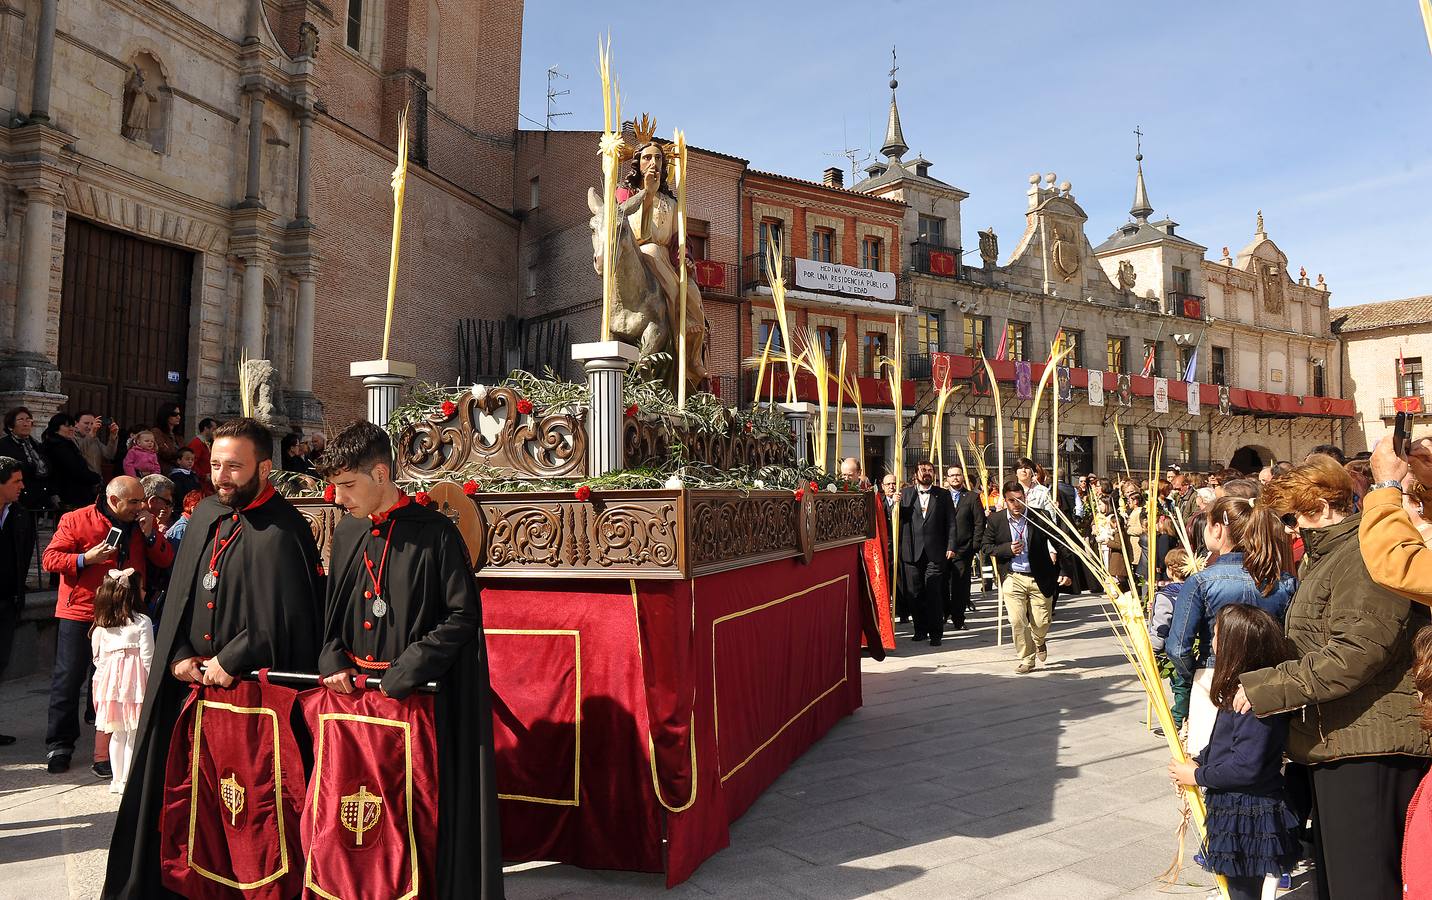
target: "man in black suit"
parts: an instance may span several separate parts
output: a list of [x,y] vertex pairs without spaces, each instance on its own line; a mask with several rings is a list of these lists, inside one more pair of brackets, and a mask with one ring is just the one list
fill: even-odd
[[[25,600],[27,570],[34,551],[35,533],[33,519],[19,501],[24,489],[22,465],[17,459],[0,456],[0,675],[4,672],[10,658],[14,634]],[[16,739],[12,735],[0,734],[0,746],[13,744]]]
[[973,608],[970,596],[970,565],[974,555],[982,545],[985,526],[985,514],[977,493],[968,486],[963,472],[958,466],[947,468],[945,486],[951,496],[955,520],[955,556],[949,561],[949,587],[945,612],[957,630],[965,629],[966,611]]
[[901,492],[899,513],[900,533],[899,555],[914,619],[914,641],[929,639],[930,646],[940,646],[943,633],[947,565],[955,557],[956,541],[954,508],[949,492],[935,486],[935,467],[926,459],[917,465],[916,484]]
[[1017,480],[1009,479],[1002,489],[1006,508],[991,515],[985,530],[983,542],[984,549],[1006,573],[1002,586],[1002,593],[1011,624],[1015,647],[1020,660],[1015,672],[1025,675],[1047,659],[1046,637],[1051,623],[1053,599],[1058,592],[1060,572],[1057,562],[1051,557],[1052,543],[1025,504],[1025,489]]

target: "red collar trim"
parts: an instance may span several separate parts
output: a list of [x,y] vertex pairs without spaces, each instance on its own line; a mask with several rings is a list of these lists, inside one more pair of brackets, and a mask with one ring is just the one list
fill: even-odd
[[411,502],[409,496],[404,492],[400,490],[398,500],[387,510],[383,512],[374,514],[370,517],[374,525],[380,525],[384,523],[393,512],[407,505]]
[[248,506],[244,507],[242,511],[247,512],[255,509],[261,506],[274,496],[275,492],[271,482],[266,482],[256,498]]

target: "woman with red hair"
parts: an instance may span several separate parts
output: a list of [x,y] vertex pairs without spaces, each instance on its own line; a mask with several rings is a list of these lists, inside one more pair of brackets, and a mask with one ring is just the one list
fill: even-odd
[[1419,727],[1418,704],[1413,677],[1413,637],[1428,620],[1427,609],[1375,583],[1363,561],[1358,538],[1360,515],[1354,512],[1354,484],[1346,471],[1332,459],[1316,455],[1268,484],[1259,501],[1298,525],[1307,547],[1299,584],[1287,613],[1286,629],[1300,656],[1295,660],[1244,674],[1233,707],[1262,716],[1292,712],[1287,749],[1289,758],[1310,767],[1314,810],[1314,838],[1319,895],[1327,899],[1402,897],[1401,858],[1404,821],[1408,806],[1432,754],[1426,733]]

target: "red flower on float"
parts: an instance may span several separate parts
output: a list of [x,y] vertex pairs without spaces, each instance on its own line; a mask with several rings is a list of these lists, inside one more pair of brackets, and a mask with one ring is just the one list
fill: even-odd
[[452,400],[445,400],[441,405],[441,411],[444,417],[450,418],[456,414],[457,410],[457,406]]
[[753,431],[753,427],[752,423],[748,422],[745,425],[745,431],[749,433]]
[[419,505],[428,506],[430,499],[429,492],[420,490],[415,493],[414,499]]
[[331,504],[335,502],[335,486],[329,483],[325,488],[323,494],[324,501]]
[[793,493],[794,497],[797,501],[802,501],[804,494],[804,488],[796,488]]
[[533,413],[533,405],[529,399],[525,398],[519,398],[516,403],[516,409],[519,414],[526,415]]
[[638,415],[639,409],[637,404],[632,404],[626,408],[625,413],[626,417],[634,417]]
[[816,481],[812,481],[808,483],[810,488],[813,492],[819,492],[819,487]]
[[481,486],[474,480],[467,480],[462,486],[463,493],[470,496],[479,492]]
[[589,486],[584,484],[579,486],[575,490],[574,495],[577,500],[585,502],[589,500],[591,496],[591,490]]

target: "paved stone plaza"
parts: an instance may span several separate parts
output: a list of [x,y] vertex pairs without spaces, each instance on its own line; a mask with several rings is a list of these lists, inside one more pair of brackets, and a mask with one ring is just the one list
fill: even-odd
[[[1212,882],[1191,863],[1174,887],[1155,882],[1172,858],[1178,806],[1167,778],[1165,741],[1144,727],[1145,701],[1095,598],[1065,600],[1056,614],[1048,666],[1026,677],[1014,675],[1010,647],[995,647],[993,601],[985,597],[969,631],[947,639],[941,648],[913,644],[902,630],[900,656],[863,663],[865,706],[804,755],[731,830],[731,847],[708,860],[689,882],[668,893],[660,876],[537,865],[511,867],[506,887],[509,900],[600,897],[895,898],[1080,898],[1205,896]],[[34,677],[0,687],[5,730],[19,733],[20,744],[0,750],[0,881],[7,896],[38,900],[97,897],[116,801],[91,774],[83,747],[68,776],[49,777],[41,763],[47,680]]]

